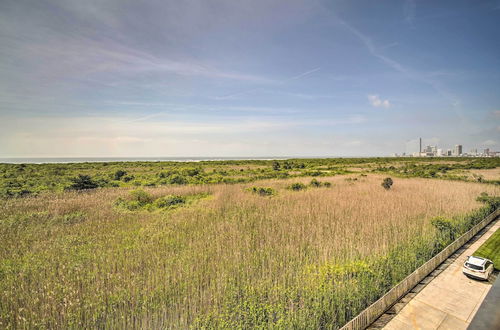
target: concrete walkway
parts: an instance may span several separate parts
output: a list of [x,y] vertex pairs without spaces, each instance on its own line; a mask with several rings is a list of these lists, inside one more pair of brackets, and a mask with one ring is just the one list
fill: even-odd
[[384,329],[451,329],[456,330],[467,329],[482,302],[492,286],[489,282],[478,281],[470,279],[463,275],[461,270],[467,256],[471,255],[500,227],[500,223],[497,219],[495,224],[482,236],[459,255],[457,259],[431,281],[406,304],[397,314],[394,318],[385,325]]

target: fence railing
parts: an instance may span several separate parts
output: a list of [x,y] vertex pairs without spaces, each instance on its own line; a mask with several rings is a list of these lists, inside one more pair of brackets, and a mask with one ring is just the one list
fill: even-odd
[[435,256],[418,268],[412,273],[375,302],[364,310],[358,315],[341,328],[341,330],[352,330],[365,329],[403,296],[407,293],[451,255],[461,247],[492,221],[500,214],[500,209],[497,209],[449,245]]

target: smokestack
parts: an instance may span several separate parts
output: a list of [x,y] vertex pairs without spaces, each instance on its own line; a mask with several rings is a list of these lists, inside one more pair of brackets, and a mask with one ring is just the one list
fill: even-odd
[[419,146],[419,153],[423,152],[422,151],[422,140],[423,139],[419,138],[420,145]]

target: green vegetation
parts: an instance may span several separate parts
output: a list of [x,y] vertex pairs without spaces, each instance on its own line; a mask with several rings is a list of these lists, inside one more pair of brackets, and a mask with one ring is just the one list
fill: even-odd
[[388,177],[384,179],[381,185],[383,185],[381,186],[385,188],[384,189],[388,190],[392,187],[393,183],[393,182],[392,178]]
[[249,188],[250,191],[261,196],[271,196],[276,194],[276,190],[270,187],[254,187],[256,186]]
[[[181,163],[161,162],[18,165],[0,164],[1,203],[0,210],[0,328],[277,328],[339,328],[451,242],[500,206],[500,188],[492,183],[491,169],[481,169],[482,180],[472,179],[446,181],[441,172],[430,178],[405,177],[398,171],[407,166],[443,166],[443,159],[433,160],[373,158],[369,159],[325,159]],[[380,182],[389,175],[399,178],[391,194],[381,189]],[[469,159],[452,159],[448,165],[472,166]],[[487,166],[497,165],[497,160],[483,160]],[[453,168],[447,174],[468,169]],[[394,170],[377,170],[393,166]]]
[[331,183],[329,182],[321,182],[316,179],[312,179],[309,185],[312,187],[317,187],[315,188],[324,187],[331,187]]
[[204,193],[192,194],[184,196],[180,195],[167,195],[155,199],[153,196],[143,190],[139,189],[130,192],[128,198],[123,198],[121,197],[116,200],[114,204],[116,206],[130,211],[141,210],[153,211],[158,209],[165,210],[169,210],[192,203],[194,201],[199,199],[208,197],[209,193]]
[[452,159],[446,158],[434,158],[432,159],[420,158],[419,161],[414,161],[402,162],[390,165],[387,164],[378,166],[371,171],[379,173],[387,172],[402,177],[438,178],[442,179],[466,181],[474,181],[482,183],[487,183],[500,185],[500,178],[486,180],[482,175],[474,174],[467,176],[467,170],[475,170],[494,169],[500,167],[500,158],[477,158],[473,159],[461,158],[456,158]]
[[473,255],[483,257],[492,260],[494,264],[495,270],[500,270],[500,230],[496,230],[494,234],[485,242],[481,246]]
[[72,178],[69,180],[73,183],[66,188],[69,190],[81,190],[94,189],[99,187],[99,183],[93,181],[91,177],[87,175],[83,175],[79,174],[77,178]]
[[[500,178],[486,178],[480,174],[468,174],[467,171],[493,169],[500,167],[500,158],[471,159],[467,158],[344,158],[340,159],[316,159],[258,160],[184,162],[114,162],[59,164],[0,164],[0,197],[22,197],[48,191],[63,191],[67,189],[85,189],[117,187],[147,187],[177,185],[194,185],[224,183],[245,183],[275,178],[332,176],[353,173],[385,173],[400,177],[418,177],[480,182],[487,184],[500,184]],[[81,177],[85,178],[83,183]]]
[[306,185],[302,183],[296,182],[297,183],[292,183],[292,184],[288,186],[288,189],[295,191],[298,191],[307,189],[307,187]]

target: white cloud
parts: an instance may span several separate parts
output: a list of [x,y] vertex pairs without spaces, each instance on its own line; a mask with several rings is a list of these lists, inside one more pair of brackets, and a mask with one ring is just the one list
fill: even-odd
[[388,99],[384,100],[383,100],[377,95],[368,95],[368,99],[370,103],[372,106],[377,107],[389,108],[391,105]]

